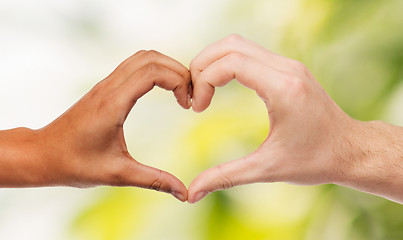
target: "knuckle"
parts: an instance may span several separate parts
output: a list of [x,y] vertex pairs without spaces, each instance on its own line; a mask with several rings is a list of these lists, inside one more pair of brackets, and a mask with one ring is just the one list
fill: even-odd
[[[134,54],[132,55],[124,61],[121,65],[121,66],[125,66],[129,65],[129,66],[135,62],[135,59],[143,55],[146,51],[147,50],[140,50],[138,51]],[[126,68],[122,68],[126,70],[128,69]]]
[[140,50],[138,51],[129,58],[132,58],[137,57],[147,52],[146,50]]
[[162,54],[157,51],[153,50],[149,50],[145,52],[144,55],[148,60],[153,61],[161,55]]
[[159,180],[157,180],[153,182],[148,188],[148,189],[158,191],[160,191],[162,184]]
[[220,179],[219,184],[220,182],[220,186],[217,186],[221,189],[228,189],[234,187],[234,183],[231,179],[231,178],[227,176],[224,172],[222,168],[222,166],[218,166],[218,168],[217,168],[219,173]]
[[142,74],[148,78],[150,78],[155,77],[157,73],[161,70],[161,66],[154,62],[148,62],[142,69]]
[[303,78],[295,74],[288,74],[285,83],[286,90],[290,93],[294,95],[301,96],[307,95],[308,91],[306,83]]
[[233,34],[228,35],[224,40],[228,43],[237,43],[241,41],[243,41],[244,38],[241,35],[233,33]]
[[221,176],[221,184],[220,188],[223,189],[228,189],[233,187],[234,185],[232,181],[227,177],[223,176],[222,178]]
[[136,52],[135,55],[142,54],[146,52],[146,50],[140,50]]
[[159,173],[158,177],[146,188],[153,190],[160,191],[162,186],[161,175],[162,175],[162,171],[160,170],[159,169]]
[[108,76],[107,78],[106,78],[99,82],[95,84],[93,88],[92,88],[90,92],[94,94],[98,94],[103,91],[103,90],[108,84],[110,81]]
[[305,74],[307,72],[307,68],[306,67],[302,62],[295,60],[290,60],[289,64],[293,70],[299,73],[301,73]]
[[109,114],[113,114],[117,109],[117,94],[113,92],[107,94],[99,100],[98,106],[98,110],[100,115]]
[[102,98],[102,95],[104,95],[104,88],[105,82],[103,81],[99,82],[98,82],[91,90],[87,95],[92,99]]

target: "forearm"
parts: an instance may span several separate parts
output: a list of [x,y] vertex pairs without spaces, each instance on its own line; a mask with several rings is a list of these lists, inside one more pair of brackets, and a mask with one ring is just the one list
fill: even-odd
[[340,151],[345,153],[343,167],[343,173],[336,183],[342,185],[354,188],[358,190],[363,191],[381,196],[403,204],[403,127],[394,126],[380,121],[362,122],[357,121],[343,144],[345,151]]
[[46,176],[44,176],[43,171],[46,166],[41,161],[40,151],[41,145],[38,139],[38,133],[37,131],[25,128],[17,128],[9,130],[0,131],[0,187],[19,187],[42,186],[46,181]]

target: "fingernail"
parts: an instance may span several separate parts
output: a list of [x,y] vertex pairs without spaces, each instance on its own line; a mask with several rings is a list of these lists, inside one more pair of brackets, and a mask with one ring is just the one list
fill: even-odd
[[194,203],[199,201],[207,195],[207,192],[203,191],[198,193],[197,193],[194,199]]
[[173,192],[172,195],[176,198],[181,201],[185,201],[186,200],[184,196],[184,195],[179,192]]

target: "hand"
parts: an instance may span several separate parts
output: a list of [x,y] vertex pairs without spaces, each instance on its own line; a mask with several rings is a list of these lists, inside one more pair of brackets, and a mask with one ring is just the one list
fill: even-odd
[[155,51],[140,51],[120,64],[115,71],[97,85],[65,113],[49,125],[35,133],[40,142],[40,163],[43,168],[36,167],[38,172],[31,180],[30,185],[64,185],[80,187],[87,187],[101,185],[124,186],[133,186],[152,189],[170,193],[182,201],[187,201],[187,190],[183,183],[171,174],[142,164],[132,158],[127,149],[124,136],[123,125],[127,116],[138,99],[152,89],[155,85],[174,92],[178,102],[182,107],[188,109],[191,105],[189,93],[190,73],[183,65],[176,61]]
[[301,184],[320,184],[334,182],[341,178],[342,173],[350,163],[346,160],[344,148],[351,130],[357,122],[342,111],[335,102],[331,99],[309,71],[303,64],[297,61],[285,58],[267,50],[260,46],[237,35],[232,35],[207,47],[191,62],[190,69],[194,88],[193,92],[192,107],[197,113],[205,110],[209,105],[213,96],[215,87],[220,87],[235,79],[245,86],[254,90],[257,94],[266,104],[270,122],[270,131],[267,138],[255,152],[243,158],[208,169],[195,178],[188,188],[188,201],[192,203],[197,202],[207,194],[217,190],[229,188],[238,185],[259,182],[275,182],[280,181]]

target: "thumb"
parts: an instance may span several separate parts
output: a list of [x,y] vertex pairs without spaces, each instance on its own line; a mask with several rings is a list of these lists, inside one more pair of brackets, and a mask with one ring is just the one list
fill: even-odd
[[209,193],[219,190],[231,188],[238,185],[253,183],[262,181],[264,176],[265,168],[262,164],[264,159],[260,151],[257,151],[245,157],[229,162],[217,166],[204,171],[195,178],[190,185],[188,191],[188,203],[194,203],[200,200]]
[[132,186],[150,189],[165,192],[171,194],[179,200],[183,202],[187,200],[187,189],[183,183],[177,178],[173,175],[167,172],[148,166],[141,164],[134,160],[132,160],[125,168],[123,172],[122,172],[117,176],[113,185],[122,186]]

